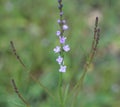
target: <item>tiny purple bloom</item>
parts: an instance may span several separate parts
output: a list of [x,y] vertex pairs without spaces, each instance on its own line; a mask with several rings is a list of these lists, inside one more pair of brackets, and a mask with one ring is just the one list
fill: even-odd
[[66,37],[62,36],[61,38],[60,36],[60,43],[63,44],[65,43]]
[[64,45],[63,48],[64,51],[67,52],[71,49],[70,48],[69,45]]
[[61,21],[59,18],[57,21],[60,25]]
[[63,60],[64,59],[60,56],[57,56],[59,57],[55,60],[59,63],[57,64],[61,64]]
[[55,53],[59,53],[60,51],[60,46],[56,46],[53,50]]
[[66,69],[67,67],[63,65],[61,65],[59,71],[60,72],[66,72]]
[[68,26],[67,25],[63,25],[63,30],[67,30],[68,28]]
[[62,23],[65,24],[66,22],[66,20],[62,20]]
[[57,31],[56,34],[58,36],[60,36],[61,32],[59,31]]
[[64,15],[63,14],[63,12],[60,12],[60,16]]

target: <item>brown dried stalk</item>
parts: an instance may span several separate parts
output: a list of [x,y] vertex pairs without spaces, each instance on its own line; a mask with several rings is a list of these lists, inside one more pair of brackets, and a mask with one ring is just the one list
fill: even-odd
[[81,86],[82,88],[83,81],[87,71],[88,71],[89,66],[92,62],[94,58],[95,54],[97,50],[98,42],[99,44],[100,32],[100,28],[98,28],[98,17],[96,17],[95,24],[94,32],[94,36],[91,49],[90,53],[84,67],[85,67],[84,70],[84,71],[79,81],[75,86],[75,89],[80,87]]
[[[10,41],[10,42],[12,49],[13,52],[15,56],[22,66],[28,71],[30,70],[25,66],[25,65],[18,54],[17,53],[16,49],[14,45],[13,41]],[[48,96],[49,94],[55,101],[55,96],[51,94],[51,92],[46,88],[48,87],[46,87],[39,81],[30,73],[30,78],[31,76],[32,80],[38,83],[40,87],[42,87],[47,94],[48,92]],[[14,82],[13,81],[13,83],[14,83]]]
[[13,41],[10,41],[11,46],[14,54],[19,62],[21,63],[24,68],[26,68],[25,64],[23,62],[17,53],[14,45]]
[[94,38],[92,44],[91,51],[89,55],[88,60],[86,62],[85,67],[85,71],[88,71],[86,70],[90,67],[89,66],[93,60],[96,52],[97,51],[97,47],[99,42],[100,34],[100,28],[98,28],[98,17],[96,17],[95,23],[94,34]]
[[11,80],[11,81],[14,88],[15,93],[16,93],[21,100],[26,106],[26,107],[30,107],[30,105],[23,97],[20,93],[15,83],[14,79]]
[[77,83],[74,87],[72,91],[74,95],[73,94],[74,98],[72,102],[71,107],[74,107],[75,101],[76,98],[79,93],[81,88],[83,87],[83,83],[86,73],[87,72],[89,67],[93,60],[96,52],[99,41],[100,35],[100,29],[98,27],[98,17],[96,17],[95,24],[94,32],[94,36],[91,49],[90,53],[84,67],[85,67],[84,70],[83,74],[82,75]]

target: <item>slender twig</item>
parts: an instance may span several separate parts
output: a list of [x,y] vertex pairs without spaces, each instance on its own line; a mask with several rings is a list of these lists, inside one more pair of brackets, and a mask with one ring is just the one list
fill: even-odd
[[87,71],[89,66],[93,60],[94,57],[96,52],[99,40],[100,34],[100,29],[98,27],[98,17],[96,17],[95,24],[94,32],[94,36],[92,44],[92,47],[89,55],[84,67],[84,71],[79,81],[75,86],[74,89],[75,89],[83,84],[80,83],[82,83]]
[[74,87],[72,91],[73,94],[74,92],[74,97],[72,102],[71,107],[74,107],[75,102],[76,98],[79,93],[79,92],[83,86],[83,83],[84,79],[89,67],[93,60],[96,52],[99,41],[100,35],[100,29],[98,27],[98,17],[96,17],[95,24],[94,32],[94,36],[91,49],[90,54],[89,53],[88,58],[86,62],[84,67],[84,71],[82,75],[77,83]]
[[[19,55],[18,55],[15,47],[13,41],[10,41],[10,42],[12,49],[13,52],[15,56],[22,66],[25,68],[26,72],[29,71],[30,71],[25,65],[22,61]],[[52,95],[52,93],[46,88],[48,87],[46,87],[39,81],[30,73],[31,74],[29,74],[32,79],[33,80],[38,83],[40,87],[42,87],[45,92],[49,94],[47,95],[49,95],[55,100],[56,100],[54,95]]]
[[93,51],[96,39],[97,32],[98,24],[98,17],[96,17],[94,30],[94,38],[92,43],[91,52]]
[[24,98],[19,91],[13,78],[11,81],[14,88],[15,93],[16,93],[21,100],[26,106],[26,107],[30,107],[30,105]]
[[[98,28],[97,30],[96,37],[93,49],[89,57],[90,57],[89,62],[89,64],[91,63],[94,57],[97,50],[97,48],[99,41],[100,33],[100,29]],[[89,66],[90,65],[88,65],[88,66]]]
[[91,52],[90,52],[88,60],[86,66],[87,64],[88,68],[93,59],[96,52],[99,39],[100,33],[100,29],[98,27],[98,17],[96,17],[95,23],[94,34],[94,38],[92,44]]
[[25,69],[26,67],[25,65],[17,53],[14,45],[13,41],[10,41],[10,42],[13,52],[17,59],[21,64]]

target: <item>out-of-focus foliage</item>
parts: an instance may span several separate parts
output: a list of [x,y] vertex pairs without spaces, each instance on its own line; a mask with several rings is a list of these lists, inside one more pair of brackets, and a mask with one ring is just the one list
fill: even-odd
[[[19,89],[22,94],[30,103],[34,107],[58,107],[58,104],[53,101],[44,91],[41,87],[29,77],[29,73],[31,73],[47,87],[51,92],[55,93],[57,92],[58,70],[58,66],[55,60],[56,56],[53,51],[53,49],[58,42],[55,34],[57,29],[59,29],[57,22],[59,15],[57,0],[0,0],[0,107],[26,107],[17,96],[14,92],[13,88],[11,84],[11,79],[14,78]],[[97,53],[93,63],[91,65],[88,72],[84,83],[84,87],[79,96],[76,102],[76,107],[119,107],[120,103],[120,51],[120,1],[118,0],[63,0],[64,5],[63,9],[65,18],[69,26],[69,31],[66,33],[68,41],[71,47],[71,51],[65,56],[65,62],[68,66],[67,71],[64,75],[64,81],[65,85],[70,83],[73,85],[75,84],[81,75],[86,58],[91,48],[92,38],[93,40],[94,23],[95,17],[98,16],[100,21],[99,20],[99,25],[101,29],[101,37],[100,39]],[[16,59],[13,54],[10,45],[11,40],[14,42],[17,52],[20,56],[25,64],[30,70],[27,72],[20,64]]]

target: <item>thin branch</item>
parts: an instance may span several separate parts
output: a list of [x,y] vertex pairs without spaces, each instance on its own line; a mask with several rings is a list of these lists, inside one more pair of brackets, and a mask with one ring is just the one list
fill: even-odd
[[16,51],[16,49],[14,45],[13,41],[10,41],[10,42],[13,52],[17,59],[24,68],[26,68],[25,64],[23,62],[19,56]]
[[98,19],[99,21],[98,17],[96,17],[95,22],[94,34],[94,38],[92,43],[91,52],[94,48],[94,47],[96,39],[97,32],[98,24]]
[[[52,95],[52,93],[46,88],[48,87],[46,87],[39,81],[30,73],[30,78],[33,78],[31,79],[38,83],[40,87],[42,87],[45,92],[49,94],[47,95],[49,95],[55,100],[56,99],[54,95]],[[20,63],[27,71],[25,72],[30,71],[25,65],[22,61],[17,53],[17,52],[14,45],[13,41],[10,41],[10,42],[12,49],[13,52],[17,59]]]
[[[100,29],[98,28],[97,30],[96,37],[94,45],[92,52],[89,57],[90,57],[89,62],[89,64],[91,63],[94,57],[97,50],[97,48],[99,41],[100,33]],[[89,66],[90,65],[88,65],[88,66]]]
[[85,64],[84,69],[84,71],[79,81],[75,86],[74,89],[76,89],[78,87],[82,86],[83,81],[87,71],[88,71],[88,68],[91,63],[92,62],[96,52],[99,41],[100,35],[100,29],[98,27],[98,17],[96,17],[95,24],[94,32],[94,36],[92,44],[92,47],[90,53],[88,57],[88,59]]
[[74,107],[75,101],[76,98],[79,93],[80,89],[83,87],[83,83],[84,79],[89,67],[93,60],[96,52],[99,41],[100,35],[100,29],[98,27],[98,17],[96,17],[95,24],[94,32],[94,36],[92,44],[91,51],[90,52],[87,60],[84,67],[84,71],[78,82],[77,82],[72,91],[73,94],[74,92],[74,98],[72,102],[71,107]]
[[30,105],[23,97],[20,93],[18,89],[14,80],[13,78],[11,81],[15,92],[21,100],[26,106],[26,107],[30,107]]

